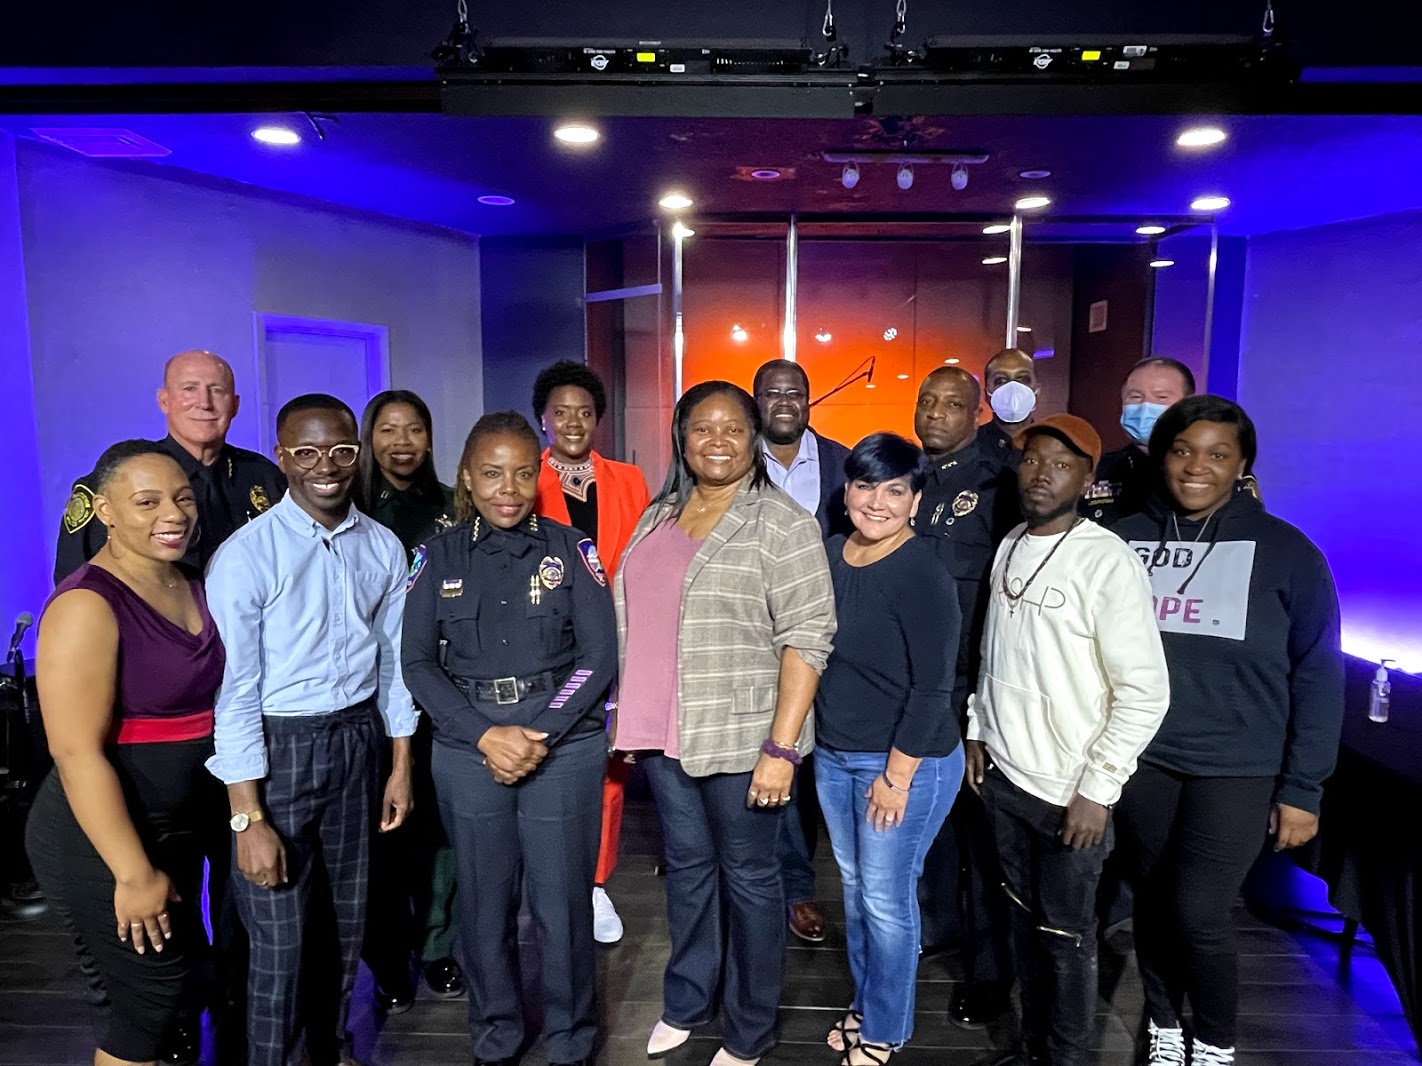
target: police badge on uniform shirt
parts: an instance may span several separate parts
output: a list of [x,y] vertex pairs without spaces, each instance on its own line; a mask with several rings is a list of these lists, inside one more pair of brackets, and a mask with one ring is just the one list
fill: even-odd
[[972,512],[979,503],[979,494],[972,490],[963,490],[952,501],[951,509],[954,517],[962,517]]

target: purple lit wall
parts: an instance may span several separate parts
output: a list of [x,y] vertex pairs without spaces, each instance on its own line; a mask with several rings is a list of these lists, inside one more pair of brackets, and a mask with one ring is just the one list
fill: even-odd
[[[58,530],[58,519],[48,523],[37,505],[42,493],[30,358],[30,348],[14,141],[0,132],[0,449],[6,460],[7,500],[4,519],[0,524],[0,559],[5,562],[0,574],[0,626],[8,636],[15,616],[27,610],[37,615],[50,587],[45,570],[35,565],[37,546],[45,539],[47,529]],[[33,649],[33,635],[25,647]]]
[[1249,240],[1238,398],[1257,423],[1260,441],[1259,477],[1269,510],[1297,525],[1323,549],[1333,569],[1342,600],[1345,650],[1368,659],[1391,658],[1414,672],[1422,672],[1422,544],[1415,518],[1422,510],[1422,481],[1415,463],[1418,413],[1422,408],[1422,242],[1422,211],[1262,236]]
[[[473,238],[332,207],[317,201],[285,199],[244,186],[136,165],[95,164],[61,151],[23,142],[17,145],[18,213],[12,191],[7,215],[3,161],[0,165],[0,327],[0,366],[21,365],[33,374],[33,417],[42,458],[40,492],[27,494],[24,542],[14,547],[28,572],[49,573],[55,534],[71,480],[87,471],[100,451],[116,439],[164,433],[154,397],[164,359],[187,346],[209,347],[232,362],[244,400],[230,439],[243,447],[257,447],[260,400],[256,314],[367,323],[388,328],[392,385],[412,389],[428,399],[435,419],[437,460],[447,481],[468,428],[482,409],[478,248]],[[20,285],[27,289],[29,362],[16,364],[10,322]],[[17,227],[23,234],[23,257],[16,270],[15,241],[6,237]],[[2,418],[7,443],[19,431]],[[35,467],[24,461],[14,464],[22,473]]]

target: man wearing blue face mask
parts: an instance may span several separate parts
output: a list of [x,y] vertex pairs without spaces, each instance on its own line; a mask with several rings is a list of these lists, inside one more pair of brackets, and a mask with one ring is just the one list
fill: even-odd
[[979,443],[988,454],[997,456],[1001,461],[1015,470],[1020,459],[1020,453],[1013,444],[1013,436],[1030,422],[1037,403],[1039,389],[1034,359],[1028,352],[1013,348],[1001,351],[988,360],[982,375],[983,389],[993,413],[993,419],[981,427],[978,433]]
[[1129,374],[1122,388],[1122,412],[1120,423],[1130,440],[1125,447],[1103,455],[1097,470],[1096,480],[1083,498],[1081,514],[1105,527],[1143,510],[1152,487],[1147,445],[1157,419],[1171,406],[1195,393],[1195,381],[1191,369],[1176,359],[1153,356],[1138,363]]

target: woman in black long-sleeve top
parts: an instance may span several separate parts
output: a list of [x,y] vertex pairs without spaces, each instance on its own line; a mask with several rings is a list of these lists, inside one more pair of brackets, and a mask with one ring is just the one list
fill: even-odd
[[856,532],[831,539],[827,546],[840,627],[816,696],[816,780],[820,801],[844,885],[847,948],[855,987],[854,1002],[828,1038],[846,1066],[882,1066],[912,1035],[920,922],[916,888],[928,849],[948,815],[963,779],[964,757],[952,700],[959,643],[960,608],[954,581],[937,552],[909,526],[927,480],[929,463],[917,447],[901,437],[881,432],[862,441],[846,460],[846,505]]
[[1186,1061],[1181,1007],[1188,997],[1193,1017],[1191,1060],[1194,1066],[1233,1064],[1238,1006],[1238,964],[1231,910],[1249,870],[1270,833],[1277,851],[1304,844],[1316,834],[1322,788],[1335,763],[1342,723],[1344,673],[1337,594],[1324,556],[1301,531],[1273,515],[1246,489],[1257,451],[1255,426],[1237,403],[1203,394],[1179,402],[1162,414],[1150,438],[1149,457],[1164,490],[1147,512],[1125,519],[1112,528],[1137,551],[1150,572],[1170,679],[1171,709],[1121,796],[1115,815],[1120,849],[1136,885],[1135,935],[1151,1035],[1150,1063],[1165,1066]]
[[405,610],[401,660],[407,685],[435,727],[432,766],[443,819],[458,859],[460,939],[464,949],[475,1060],[490,1066],[514,1062],[524,1043],[517,942],[520,872],[542,944],[545,1049],[550,1064],[590,1063],[596,1034],[592,889],[600,837],[600,798],[605,757],[604,698],[616,668],[616,629],[606,578],[592,543],[573,528],[532,514],[540,465],[540,443],[523,416],[507,411],[482,417],[468,436],[458,473],[456,508],[461,523],[416,551]]

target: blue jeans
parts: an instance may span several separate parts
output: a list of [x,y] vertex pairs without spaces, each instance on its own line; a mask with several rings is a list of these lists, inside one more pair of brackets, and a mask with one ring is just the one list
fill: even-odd
[[902,824],[881,832],[866,820],[869,788],[886,767],[887,754],[843,752],[823,747],[816,748],[816,778],[820,802],[843,883],[847,948],[856,993],[850,1009],[863,1015],[862,1039],[899,1049],[912,1035],[921,927],[917,890],[926,854],[952,808],[964,774],[964,755],[961,745],[949,756],[923,759],[912,783]]
[[813,754],[809,754],[796,772],[789,802],[783,809],[779,847],[783,884],[787,905],[814,901],[816,897],[813,861],[819,814],[814,788]]
[[664,1022],[687,1030],[708,1023],[716,1016],[718,989],[723,1017],[723,1046],[733,1055],[747,1060],[765,1055],[776,1042],[778,1005],[783,982],[787,934],[786,907],[777,848],[784,809],[746,808],[751,773],[688,776],[677,759],[654,753],[640,759],[653,795],[663,835],[667,873],[666,897],[671,951],[664,977]]

